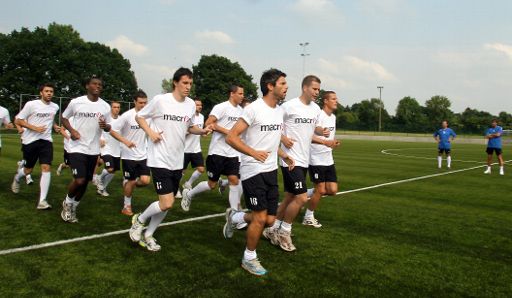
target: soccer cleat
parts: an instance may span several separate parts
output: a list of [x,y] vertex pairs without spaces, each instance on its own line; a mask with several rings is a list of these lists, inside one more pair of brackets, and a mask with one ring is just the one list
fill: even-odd
[[20,188],[20,184],[19,183],[16,179],[17,178],[14,178],[12,184],[11,183],[11,188],[12,192],[16,194],[19,193]]
[[182,194],[180,190],[178,189],[176,193],[175,198],[181,199],[182,198]]
[[182,189],[192,189],[192,187],[191,183],[189,183],[188,181],[184,183],[182,187],[184,188]]
[[58,167],[56,171],[56,175],[59,176],[61,175],[63,168],[64,164],[62,162]]
[[104,189],[101,190],[101,188],[100,190],[98,186],[97,193],[98,194],[104,197],[108,197],[109,195],[109,193]]
[[490,167],[488,168],[487,169],[484,173],[485,174],[491,174],[491,168]]
[[249,225],[245,222],[241,222],[241,223],[236,224],[236,228],[237,230],[241,230],[247,227]]
[[225,216],[226,222],[223,228],[223,232],[224,238],[228,239],[233,237],[233,226],[232,217],[235,213],[236,212],[235,210],[231,208],[227,208],[225,212]]
[[318,228],[322,227],[322,225],[317,219],[312,216],[313,217],[304,217],[302,224],[308,226],[312,226],[316,228]]
[[278,229],[280,230],[276,233],[278,237],[279,241],[279,245],[281,248],[282,249],[286,251],[291,252],[296,250],[296,247],[293,245],[291,237],[291,232],[287,232],[282,229]]
[[504,169],[501,168],[499,173],[500,175],[504,175]]
[[66,222],[71,222],[72,218],[72,214],[73,204],[71,203],[66,203],[66,201],[65,199],[62,203],[63,210],[61,212],[61,218]]
[[190,190],[191,189],[184,189],[182,193],[181,208],[182,206],[183,211],[187,212],[189,211],[192,199],[188,194]]
[[132,225],[129,231],[129,234],[130,238],[133,242],[137,242],[141,241],[142,237],[142,232],[144,228],[144,224],[140,222],[139,221],[138,219],[140,215],[140,213],[136,213],[138,214],[133,215],[132,220]]
[[161,248],[161,246],[157,244],[156,240],[155,238],[151,236],[152,237],[145,237],[139,241],[139,245],[146,248],[147,250],[155,252],[160,250]]
[[226,190],[226,186],[224,185],[222,180],[220,179],[218,183],[218,191],[221,197],[222,196],[223,196],[224,191]]
[[25,176],[26,180],[26,184],[28,185],[32,185],[34,182],[30,174]]
[[264,229],[262,235],[268,240],[270,240],[271,244],[276,246],[280,244],[279,243],[278,231],[272,228],[273,227],[269,227]]
[[246,260],[244,257],[242,260],[241,267],[250,273],[257,276],[262,276],[267,274],[267,270],[263,267],[262,266],[257,258],[250,260]]
[[36,208],[40,210],[45,210],[50,209],[53,207],[45,200],[39,202]]
[[133,216],[133,214],[132,210],[131,205],[125,205],[121,212],[123,214],[127,216]]

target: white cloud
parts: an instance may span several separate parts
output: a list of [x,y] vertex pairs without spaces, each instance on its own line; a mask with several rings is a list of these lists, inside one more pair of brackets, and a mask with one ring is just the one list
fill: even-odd
[[317,22],[330,21],[338,21],[342,19],[342,13],[336,6],[332,0],[298,0],[290,6],[291,10],[296,12],[302,16],[310,20]]
[[380,79],[386,81],[395,81],[396,77],[382,66],[381,64],[375,62],[363,60],[363,59],[353,56],[345,56],[343,60],[348,61],[349,67],[353,68],[358,71],[369,76],[376,76]]
[[130,55],[139,56],[146,54],[149,50],[146,46],[137,43],[128,38],[127,36],[123,35],[119,35],[113,40],[107,42],[108,47],[109,46],[117,49],[124,54]]
[[491,44],[486,44],[483,46],[487,49],[497,51],[504,54],[510,59],[512,60],[512,46],[500,43],[495,43]]
[[233,38],[226,33],[221,31],[215,31],[206,30],[198,32],[197,33],[196,31],[195,36],[199,41],[206,42],[214,42],[222,44],[233,44],[234,42]]
[[174,68],[163,65],[157,65],[144,63],[140,65],[144,68],[142,69],[154,75],[158,75],[159,77],[166,78],[172,77],[173,73],[177,70]]

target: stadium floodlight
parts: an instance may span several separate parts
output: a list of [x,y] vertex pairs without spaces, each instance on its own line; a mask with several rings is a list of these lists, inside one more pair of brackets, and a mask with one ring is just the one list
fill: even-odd
[[382,126],[382,99],[381,97],[383,86],[377,86],[377,87],[379,90],[379,122],[378,131],[381,132]]
[[299,44],[302,48],[302,53],[300,54],[303,58],[303,62],[302,77],[306,76],[305,75],[305,71],[306,57],[310,55],[309,53],[306,53],[306,48],[309,44],[309,42],[305,42],[303,43],[299,43]]

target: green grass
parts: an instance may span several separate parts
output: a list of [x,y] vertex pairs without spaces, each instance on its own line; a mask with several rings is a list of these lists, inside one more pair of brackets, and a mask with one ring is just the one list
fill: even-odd
[[[262,240],[258,248],[258,257],[270,272],[266,278],[253,277],[239,267],[244,247],[244,232],[236,232],[233,239],[225,240],[220,233],[224,222],[222,217],[159,228],[155,235],[162,247],[159,253],[151,253],[131,243],[127,234],[31,251],[0,256],[0,296],[152,296],[235,297],[239,296],[278,297],[375,296],[383,297],[412,296],[468,296],[507,297],[512,289],[512,179],[512,168],[507,165],[507,176],[497,176],[497,167],[491,176],[482,175],[483,168],[332,197],[323,199],[316,216],[325,227],[318,229],[304,227],[297,221],[294,225],[294,242],[298,249],[295,253],[287,253]],[[69,171],[58,177],[53,174],[49,200],[56,208],[43,212],[35,209],[38,192],[39,170],[35,171],[36,184],[32,186],[23,185],[19,195],[13,195],[9,190],[16,163],[20,156],[19,140],[12,136],[4,136],[0,165],[0,250],[130,228],[129,219],[120,213],[122,203],[120,174],[116,177],[109,188],[111,196],[107,199],[96,196],[91,185],[79,209],[79,224],[66,224],[60,219],[58,207],[65,195],[67,185],[71,179]],[[398,148],[403,150],[396,153],[420,157],[436,157],[435,144],[363,141],[345,140],[335,155],[341,191],[447,171],[437,169],[435,160],[382,155],[381,149]],[[220,198],[215,191],[194,199],[190,213],[184,213],[177,203],[165,220],[170,221],[223,212],[227,205],[227,197]],[[484,148],[479,145],[454,144],[453,159],[479,161],[485,158]],[[139,212],[157,197],[151,186],[135,190],[134,209]],[[62,146],[59,138],[55,143],[55,164],[62,160]],[[454,162],[453,169],[468,168],[479,164]],[[508,145],[504,151],[506,160],[512,150]]]

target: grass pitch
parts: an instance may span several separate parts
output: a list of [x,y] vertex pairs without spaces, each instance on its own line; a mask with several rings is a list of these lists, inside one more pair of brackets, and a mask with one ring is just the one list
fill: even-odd
[[[468,296],[507,297],[512,289],[512,168],[507,164],[505,176],[499,176],[496,165],[492,175],[484,175],[481,168],[324,198],[315,214],[324,226],[320,230],[300,225],[302,214],[293,227],[296,252],[287,253],[262,240],[258,249],[258,256],[269,272],[268,277],[256,278],[240,268],[245,234],[242,230],[235,233],[234,239],[226,240],[222,237],[223,216],[163,227],[154,234],[163,248],[159,253],[151,253],[132,243],[127,234],[118,235],[29,251],[0,255],[0,296],[166,296],[221,297],[235,296],[286,297],[365,296]],[[79,224],[66,224],[60,218],[60,205],[71,177],[69,170],[59,177],[53,173],[49,201],[55,208],[50,211],[35,210],[38,197],[39,168],[34,171],[35,185],[23,185],[19,194],[11,194],[10,186],[17,162],[21,155],[19,141],[16,136],[4,135],[2,153],[0,157],[0,251],[20,247],[127,229],[131,221],[120,213],[122,205],[121,176],[119,172],[109,187],[110,198],[98,197],[92,184],[78,209]],[[349,190],[449,171],[437,169],[436,144],[346,140],[336,152],[335,157],[341,191]],[[167,216],[166,222],[223,212],[228,204],[226,195],[222,198],[213,190],[194,199],[190,212],[184,213],[177,203]],[[453,144],[453,171],[477,166],[486,158],[482,145]],[[134,211],[140,212],[157,197],[152,187],[135,189],[133,204]],[[62,161],[62,141],[56,137],[54,166]],[[505,160],[512,159],[511,146],[504,147]],[[386,151],[397,155],[382,154],[383,149],[399,149]],[[207,142],[203,142],[203,152],[207,153]]]

